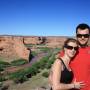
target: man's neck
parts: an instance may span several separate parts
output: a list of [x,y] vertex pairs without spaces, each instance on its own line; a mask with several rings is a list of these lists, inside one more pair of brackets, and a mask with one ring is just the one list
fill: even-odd
[[88,46],[89,45],[79,45],[79,47],[84,48]]

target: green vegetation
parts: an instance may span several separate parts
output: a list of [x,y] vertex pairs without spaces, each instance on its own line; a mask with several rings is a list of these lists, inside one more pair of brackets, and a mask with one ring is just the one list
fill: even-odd
[[30,47],[34,46],[34,44],[25,44],[26,47]]
[[[8,74],[7,77],[8,75],[8,79],[12,79],[15,83],[22,83],[28,80],[30,79],[28,78],[32,79],[30,78],[38,75],[37,74],[43,75],[42,76],[42,77],[47,78],[49,74],[49,70],[51,67],[51,66],[53,63],[55,59],[55,55],[56,55],[58,51],[59,51],[61,50],[57,48],[53,49],[45,47],[40,48],[42,47],[39,48],[39,49],[44,52],[47,52],[48,54],[42,58],[40,58],[42,59],[38,61],[31,65],[33,66],[25,68],[22,70],[20,70],[16,72]],[[24,59],[18,59],[20,60],[15,60],[10,63],[8,63],[4,62],[5,65],[8,65],[11,66],[9,65],[16,66],[22,65],[28,63],[28,61]],[[3,80],[7,80],[6,79],[2,77],[0,79],[2,83]],[[36,52],[32,52],[33,55],[36,55],[38,53]],[[3,69],[4,68],[0,68],[2,72]],[[43,73],[41,74],[40,73],[43,71]]]
[[0,60],[0,71],[4,71],[5,68],[10,66],[10,63],[3,61]]
[[0,83],[0,87],[2,87],[3,83],[1,81]]
[[29,62],[25,59],[17,59],[19,60],[15,60],[11,62],[12,67],[13,66],[17,66],[22,65],[27,63]]
[[51,48],[45,47],[39,47],[37,48],[41,50],[39,51],[46,52],[47,52],[51,50]]
[[[48,64],[47,63],[52,60],[52,57],[49,61],[49,59],[51,56],[51,54],[49,54],[49,55],[44,57],[39,61],[33,64],[32,66],[19,71],[11,74],[9,76],[10,79],[12,79],[17,83],[21,83],[29,79],[28,78],[27,76],[30,75],[31,77],[36,75],[36,74],[41,72],[41,71],[47,67],[49,67],[47,66]],[[48,77],[48,72],[44,72],[43,75],[44,77]],[[49,66],[51,66],[52,63],[48,63],[51,64]]]
[[31,52],[32,56],[36,56],[37,54],[37,52],[33,51]]
[[25,71],[21,70],[16,72],[15,72],[8,75],[8,78],[11,79],[16,83],[22,83],[27,80],[29,79],[26,77],[26,75]]
[[57,54],[52,54],[52,55],[48,61],[46,65],[46,68],[49,69],[50,69],[52,64],[53,64],[55,60],[55,55]]
[[35,46],[39,47],[44,46],[45,47],[47,45],[43,44],[37,44],[39,45],[31,44],[25,44],[26,47],[31,47]]
[[30,81],[28,81],[28,85],[26,82],[26,84],[28,88],[27,90],[35,90],[35,88],[39,87],[43,87],[44,86],[45,87],[46,86],[47,88],[48,84],[48,78],[47,78],[42,75],[44,72],[48,72],[48,70],[47,69],[43,69],[42,71],[41,69],[41,72],[34,76],[33,75],[31,79],[30,77]]
[[45,72],[43,72],[42,75],[43,76],[47,78],[49,76],[49,72],[47,71]]
[[5,76],[1,76],[0,74],[0,82],[6,81],[7,80]]
[[10,63],[3,61],[0,60],[0,66],[2,66],[6,67],[10,65]]

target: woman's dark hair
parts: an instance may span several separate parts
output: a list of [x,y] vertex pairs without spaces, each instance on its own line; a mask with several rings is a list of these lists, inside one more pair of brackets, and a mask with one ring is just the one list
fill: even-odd
[[78,46],[78,41],[75,39],[71,38],[67,38],[67,39],[64,43],[63,48],[64,50],[65,45],[66,47],[68,43],[71,42],[76,43]]
[[90,26],[84,23],[79,24],[76,28],[76,33],[77,35],[78,29],[85,30],[83,29],[88,29],[89,31],[89,35],[90,33]]

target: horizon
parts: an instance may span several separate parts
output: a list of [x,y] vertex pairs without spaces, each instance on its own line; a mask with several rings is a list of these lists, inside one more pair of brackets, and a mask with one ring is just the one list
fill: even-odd
[[1,36],[14,36],[18,37],[16,36],[25,37],[76,37],[74,35],[72,36],[67,36],[69,35],[65,36],[63,35],[57,36],[54,35],[52,36],[53,35],[49,36],[45,35],[47,36],[41,35],[43,36],[35,35],[11,35],[3,34],[5,35],[0,35]]

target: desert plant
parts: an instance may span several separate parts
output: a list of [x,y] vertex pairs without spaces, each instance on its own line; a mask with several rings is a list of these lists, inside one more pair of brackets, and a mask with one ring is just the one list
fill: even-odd
[[50,48],[46,47],[37,47],[41,50],[40,51],[46,52],[50,51]]
[[26,76],[26,72],[23,70],[21,70],[10,74],[9,76],[9,80],[10,79],[14,80],[15,83],[23,83],[23,82],[28,80],[28,78]]
[[32,76],[36,75],[39,71],[39,69],[33,66],[29,68],[28,69],[28,74],[32,74],[30,75]]
[[45,71],[47,72],[43,72],[42,75],[42,76],[47,77],[49,76],[49,72]]
[[17,60],[11,61],[11,65],[13,66],[17,66],[22,65],[27,63],[29,62],[25,59],[19,59]]
[[14,82],[17,83],[22,83],[28,80],[29,79],[25,76],[21,76],[23,75],[19,76],[18,78],[14,78]]
[[54,53],[48,61],[46,65],[46,68],[49,69],[50,69],[55,60],[55,55]]
[[3,82],[0,81],[0,87],[2,87],[3,83]]
[[40,69],[44,69],[45,68],[50,56],[45,56],[47,57],[44,57],[41,59],[39,65],[40,63]]
[[7,80],[4,76],[0,76],[0,82],[6,81]]
[[10,63],[3,61],[0,60],[0,71],[3,71],[5,68],[10,66]]

